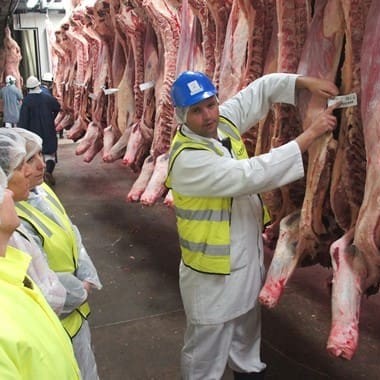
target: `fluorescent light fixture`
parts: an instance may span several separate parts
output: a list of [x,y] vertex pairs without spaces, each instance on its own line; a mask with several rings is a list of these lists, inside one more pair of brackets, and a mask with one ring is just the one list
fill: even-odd
[[28,9],[29,7],[30,9],[35,7],[37,4],[39,0],[28,0],[26,5]]

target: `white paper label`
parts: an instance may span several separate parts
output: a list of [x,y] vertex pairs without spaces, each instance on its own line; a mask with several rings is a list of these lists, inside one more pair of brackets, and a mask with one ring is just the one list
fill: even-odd
[[139,87],[140,91],[144,91],[153,87],[155,83],[153,80],[152,81],[146,82],[139,85]]
[[119,89],[117,88],[109,88],[107,89],[103,88],[103,90],[104,94],[108,96],[109,95],[113,94],[119,91]]
[[187,85],[190,91],[190,95],[192,96],[197,94],[201,92],[203,89],[203,88],[196,79],[192,81],[187,84]]
[[343,95],[328,99],[327,104],[329,106],[330,106],[338,102],[341,102],[340,106],[337,108],[345,108],[358,105],[357,104],[357,94],[355,93],[350,93],[352,94]]

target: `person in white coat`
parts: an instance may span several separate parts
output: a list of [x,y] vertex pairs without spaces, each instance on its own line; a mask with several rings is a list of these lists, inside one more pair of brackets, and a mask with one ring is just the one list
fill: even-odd
[[166,184],[173,194],[181,252],[181,260],[179,272],[180,290],[186,316],[187,324],[181,356],[181,373],[184,380],[221,379],[227,364],[233,370],[235,379],[263,379],[266,366],[260,357],[261,335],[261,322],[258,295],[265,275],[262,233],[263,205],[258,194],[285,185],[302,177],[304,173],[302,155],[317,137],[333,130],[336,125],[336,118],[332,113],[334,106],[321,113],[306,130],[294,140],[263,155],[248,158],[241,135],[266,115],[273,103],[295,104],[296,90],[303,87],[325,98],[337,95],[339,90],[332,82],[315,78],[281,73],[266,75],[253,82],[230,99],[219,106],[216,87],[204,73],[187,71],[180,74],[173,83],[171,94],[177,117],[180,123],[171,145],[169,163],[169,170]]

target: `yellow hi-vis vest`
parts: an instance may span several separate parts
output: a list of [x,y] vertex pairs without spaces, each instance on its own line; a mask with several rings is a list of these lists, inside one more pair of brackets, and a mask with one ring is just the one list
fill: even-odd
[[[77,270],[78,256],[78,249],[76,241],[76,237],[72,227],[71,222],[63,206],[53,191],[45,184],[41,185],[47,194],[46,200],[54,213],[59,218],[60,224],[58,224],[39,210],[26,201],[16,202],[16,208],[18,216],[31,224],[41,237],[43,241],[43,248],[46,253],[49,266],[54,272],[66,272],[73,273]],[[86,302],[61,320],[64,327],[72,339],[75,336],[81,327],[83,320],[87,318],[90,313],[89,304]]]
[[[176,158],[184,149],[208,150],[222,156],[223,152],[211,143],[196,141],[177,131],[172,142],[170,151],[168,176],[165,185],[172,190],[175,208],[182,259],[185,265],[199,272],[215,274],[230,274],[230,224],[231,198],[199,197],[191,197],[183,195],[173,190],[171,186],[171,169]],[[237,159],[244,159],[249,157],[238,130],[235,125],[225,118],[219,117],[218,131],[225,137],[229,137],[231,141],[231,148]]]
[[29,255],[11,246],[7,246],[5,257],[0,257],[0,302],[2,309],[0,320],[0,379],[27,379],[50,380],[56,378],[72,380],[81,379],[80,372],[74,354],[71,342],[57,316],[48,304],[39,289],[27,275],[27,269],[31,259]]

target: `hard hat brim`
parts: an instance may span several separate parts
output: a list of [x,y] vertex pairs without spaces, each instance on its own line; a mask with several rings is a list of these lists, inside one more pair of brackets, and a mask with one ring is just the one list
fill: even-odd
[[182,104],[178,104],[178,106],[183,107],[187,107],[192,106],[212,97],[217,95],[216,91],[206,91],[194,96],[193,96],[186,102],[182,102]]

